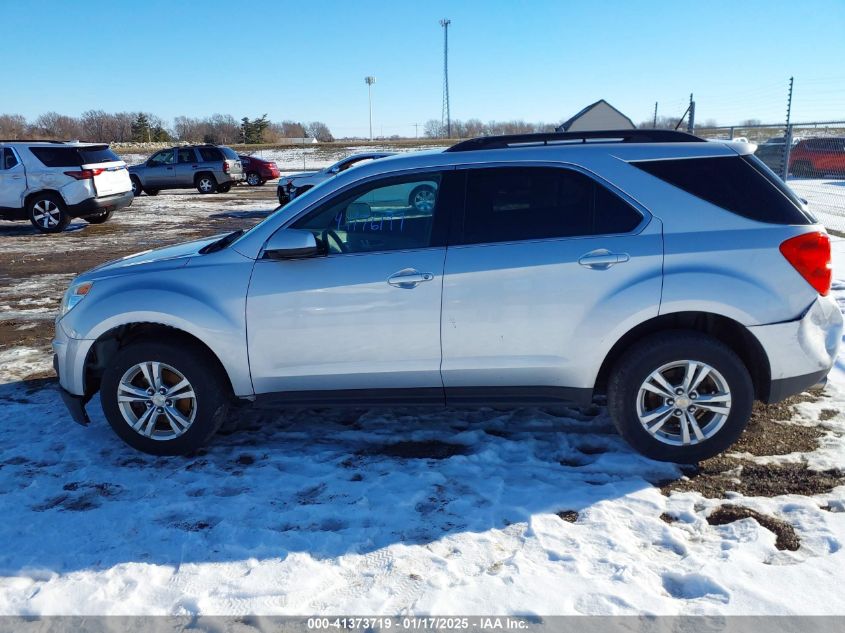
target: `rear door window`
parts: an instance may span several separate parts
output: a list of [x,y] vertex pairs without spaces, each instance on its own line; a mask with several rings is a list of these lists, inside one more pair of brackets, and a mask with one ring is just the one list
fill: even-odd
[[622,199],[588,176],[572,170],[540,167],[509,167],[468,170],[464,224],[461,242],[465,244],[486,243],[626,233],[635,229],[641,223],[642,215]]
[[177,159],[179,163],[191,163],[196,162],[196,159],[194,151],[192,148],[182,148],[178,150]]
[[768,169],[755,156],[735,156],[660,160],[632,162],[632,165],[692,195],[738,215],[757,221],[778,224],[811,224],[812,220],[802,209],[794,193],[770,174]]

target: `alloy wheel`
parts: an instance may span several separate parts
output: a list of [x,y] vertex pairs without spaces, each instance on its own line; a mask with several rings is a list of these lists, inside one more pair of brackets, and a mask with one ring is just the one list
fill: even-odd
[[204,177],[199,180],[199,187],[203,193],[209,193],[215,189],[215,185],[209,177]]
[[149,361],[134,365],[125,372],[118,384],[117,395],[118,406],[125,422],[138,434],[156,440],[171,440],[184,434],[190,427],[196,417],[197,407],[197,399],[191,383],[175,367],[159,362]]
[[659,441],[672,446],[686,446],[698,444],[714,436],[727,421],[731,408],[731,392],[726,380],[716,369],[706,363],[690,360],[682,360],[665,364],[651,373],[640,386],[637,396],[636,413],[643,428]]
[[259,174],[251,173],[247,176],[247,180],[248,184],[252,186],[256,186],[260,183],[260,179],[258,175]]
[[61,211],[57,205],[52,201],[48,199],[42,199],[33,205],[32,218],[40,226],[46,229],[54,228],[58,226],[61,220]]

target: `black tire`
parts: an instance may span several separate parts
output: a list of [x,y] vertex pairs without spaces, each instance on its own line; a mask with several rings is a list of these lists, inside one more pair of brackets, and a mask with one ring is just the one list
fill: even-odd
[[145,193],[149,196],[154,196],[158,195],[160,190],[156,189],[144,189],[144,193]]
[[[227,377],[217,361],[211,354],[197,345],[177,338],[174,342],[167,343],[144,340],[134,342],[121,349],[105,369],[101,383],[100,394],[103,411],[108,422],[117,435],[135,449],[153,455],[182,455],[191,453],[206,445],[225,419],[232,397]],[[170,439],[154,439],[134,430],[123,414],[118,399],[118,386],[125,373],[136,365],[148,362],[159,362],[170,366],[188,380],[196,397],[195,402],[188,403],[193,413],[193,420],[183,433]],[[165,413],[155,413],[152,434],[165,433],[169,429]],[[140,412],[155,408],[158,412],[164,409],[140,403],[127,406],[137,406]],[[171,408],[180,406],[185,400],[174,401]],[[165,369],[160,373],[166,377],[169,371]],[[174,382],[179,378],[171,373]],[[182,411],[185,416],[190,414]]]
[[232,186],[231,183],[227,183],[219,185],[218,184],[216,191],[219,193],[226,193],[230,191]]
[[[628,350],[617,362],[610,375],[608,387],[608,408],[615,426],[624,439],[637,451],[656,460],[680,463],[694,463],[721,453],[737,441],[747,424],[751,414],[754,395],[754,389],[748,370],[736,353],[723,343],[705,334],[685,331],[668,331],[647,337]],[[671,363],[684,360],[705,363],[715,370],[726,383],[730,393],[730,409],[721,427],[716,427],[711,435],[700,441],[693,439],[693,443],[685,445],[671,445],[662,441],[643,426],[637,413],[641,387],[652,372]],[[698,410],[701,431],[706,431],[707,421],[716,419],[716,413]],[[679,419],[670,416],[664,426],[668,430],[656,432],[662,435],[671,433],[672,425],[680,426]],[[696,398],[702,397],[691,392],[678,397],[694,407]],[[701,384],[701,389],[706,389],[715,379],[708,376]],[[662,406],[677,411],[664,398]],[[662,399],[647,392],[646,397]]]
[[408,201],[408,205],[419,211],[433,211],[436,197],[436,192],[434,188],[428,185],[419,185],[413,189],[409,195]]
[[132,187],[133,197],[140,197],[143,190],[140,180],[137,176],[131,176],[130,178]]
[[811,177],[815,174],[811,164],[807,161],[802,160],[794,162],[792,169],[792,173],[797,177],[802,177],[806,178]]
[[251,186],[258,186],[263,185],[265,181],[261,179],[260,175],[256,172],[248,172],[246,175],[246,183]]
[[84,218],[88,223],[93,224],[101,224],[107,221],[113,215],[113,211],[109,210],[111,211],[106,211],[97,215],[89,216]]
[[32,225],[42,233],[60,233],[69,225],[71,219],[67,212],[66,206],[63,200],[59,195],[51,193],[38,193],[30,197],[27,202],[27,213]]
[[196,176],[195,181],[195,185],[200,194],[209,194],[217,192],[217,182],[214,176],[209,173],[201,173]]

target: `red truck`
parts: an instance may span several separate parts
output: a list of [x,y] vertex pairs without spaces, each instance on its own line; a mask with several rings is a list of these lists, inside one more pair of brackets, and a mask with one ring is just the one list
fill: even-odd
[[242,164],[246,182],[252,186],[257,186],[264,185],[266,181],[276,179],[281,175],[277,164],[272,161],[268,161],[252,156],[238,155]]

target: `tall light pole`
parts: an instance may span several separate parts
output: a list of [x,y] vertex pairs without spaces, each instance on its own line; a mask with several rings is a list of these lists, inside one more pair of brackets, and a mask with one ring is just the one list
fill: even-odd
[[368,87],[369,105],[369,135],[370,141],[373,141],[372,116],[372,85],[376,82],[376,78],[373,76],[365,76],[365,82]]
[[452,20],[444,18],[438,22],[444,30],[444,69],[443,92],[443,98],[441,122],[441,127],[445,122],[446,130],[446,138],[451,138],[450,106],[449,101],[448,70],[448,28]]

